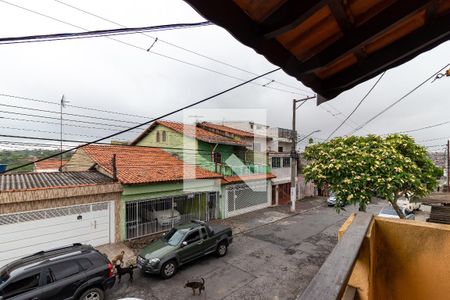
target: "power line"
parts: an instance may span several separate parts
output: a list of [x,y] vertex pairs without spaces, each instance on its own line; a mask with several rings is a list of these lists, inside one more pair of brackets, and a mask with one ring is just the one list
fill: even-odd
[[[120,128],[128,128],[127,126],[121,125],[109,124],[94,122],[82,120],[69,119],[65,118],[64,121],[76,122],[79,123],[96,125],[100,125],[113,127]],[[49,119],[56,120],[60,120],[60,118],[39,115],[33,114],[29,114],[17,112],[5,111],[0,110],[0,113],[3,113],[17,115],[34,117],[39,118]]]
[[449,139],[450,137],[450,136],[446,136],[446,137],[435,138],[423,140],[417,141],[419,143],[434,141],[445,139]]
[[[47,133],[56,134],[60,134],[60,132],[48,131],[40,130],[36,129],[32,129],[20,128],[4,126],[0,126],[0,128],[5,129],[18,130],[22,131],[35,132]],[[65,132],[66,135],[78,136],[91,137],[95,138],[99,138],[100,136],[89,135],[73,133],[67,133]]]
[[200,104],[224,94],[229,92],[240,87],[260,78],[273,73],[281,69],[280,67],[272,70],[264,73],[260,75],[246,81],[247,82],[240,83],[222,91],[205,98],[184,106],[171,112],[165,114],[140,124],[118,132],[93,141],[82,144],[72,148],[68,150],[62,151],[60,153],[53,155],[13,168],[9,169],[7,172],[15,170],[35,163],[41,161],[58,156],[91,144],[97,143],[116,136],[149,124],[153,122],[164,118],[192,107]]
[[385,70],[372,86],[369,90],[359,102],[352,111],[340,124],[337,128],[332,131],[326,139],[326,140],[330,139],[330,138],[336,131],[340,129],[343,125],[356,111],[364,101],[370,94],[380,81],[385,74],[386,72]]
[[364,123],[353,131],[350,133],[353,134],[361,129],[366,126],[375,119],[396,105],[407,97],[414,92],[420,88],[426,83],[430,80],[432,79],[443,70],[449,66],[450,66],[450,63],[443,67],[438,71],[434,73],[412,89],[393,103],[388,106],[377,114]]
[[[209,56],[200,53],[186,48],[164,40],[152,36],[146,33],[141,33],[141,34],[154,40],[154,44],[157,41],[168,45],[187,52],[198,56],[217,63],[221,64],[239,71],[247,73],[256,77],[258,74],[247,70],[242,68]],[[121,27],[126,28],[127,26],[96,14],[73,5],[64,2],[59,0],[54,0],[54,1],[73,9],[94,17],[110,23]],[[286,84],[270,78],[264,78],[272,82],[274,82],[280,85],[301,91],[309,94],[309,91],[296,87],[292,85]]]
[[[96,30],[72,33],[64,33],[46,34],[25,36],[13,37],[0,38],[0,45],[41,42],[56,41],[76,39],[80,39],[124,35],[134,34],[152,31],[158,31],[179,29],[199,27],[212,25],[212,23],[208,21],[204,22],[190,23],[181,23],[150,26],[140,27]],[[19,6],[2,0],[2,2],[19,7]]]
[[[164,54],[153,51],[147,51],[147,49],[135,45],[115,38],[106,36],[106,38],[110,39],[117,42],[134,48],[149,53],[168,59],[207,71],[230,78],[244,82],[248,80],[238,77],[234,76],[208,68],[192,63]],[[61,23],[70,26],[83,30],[88,30],[88,29],[68,22],[33,10],[24,7],[19,5],[13,4],[4,0],[0,0],[0,1],[5,3],[27,11],[50,19]],[[269,86],[264,87],[267,88],[291,94],[304,96],[306,95],[300,93],[278,88],[273,87]],[[251,82],[251,84],[257,85],[263,87],[265,84],[260,84],[256,82]]]
[[[84,115],[76,114],[72,113],[64,112],[64,115],[66,115],[85,118],[94,119],[98,119],[108,121],[119,122],[131,124],[139,124],[139,122],[120,120],[116,119],[106,118],[96,116]],[[41,109],[28,107],[13,105],[8,104],[0,103],[0,106],[11,108],[16,108],[26,110],[36,111],[50,113],[56,114],[60,114],[61,113],[57,111],[47,110]]]
[[[60,125],[60,123],[39,120],[35,120],[22,118],[12,118],[8,117],[0,116],[0,119],[4,119],[23,122],[29,122],[47,124],[56,125]],[[116,131],[116,129],[98,127],[90,126],[78,125],[70,124],[63,122],[64,126],[80,128],[93,129],[109,131]],[[129,131],[132,132],[137,133],[141,133],[141,131]]]
[[[133,146],[127,144],[125,145],[115,144],[104,142],[96,142],[90,144],[113,146],[118,146],[116,147],[125,146],[140,148],[153,148],[153,149],[157,148],[163,150],[172,150],[170,151],[166,151],[174,155],[183,154],[192,155],[189,151],[195,154],[205,152],[203,153],[211,154],[211,150],[206,150],[191,148],[167,147],[169,146],[159,147],[141,145],[137,145]],[[18,139],[33,140],[40,140],[45,141],[60,142],[60,139],[54,138],[50,138],[30,136],[6,135],[0,134],[0,138],[2,137]],[[63,141],[66,143],[75,143],[79,144],[84,143],[89,143],[89,141],[85,141],[73,140],[64,139]],[[220,151],[223,153],[228,153],[232,154],[237,153],[245,153],[249,150],[235,150],[233,151]],[[13,144],[16,143],[26,143],[24,142],[18,142],[6,141]],[[60,146],[55,144],[55,146]]]
[[427,126],[415,129],[403,131],[396,132],[399,133],[409,133],[419,131],[436,127],[448,124],[450,123],[450,121],[447,121],[443,122]]
[[[66,107],[71,107],[81,109],[94,111],[120,115],[131,117],[135,117],[148,119],[149,117],[148,116],[144,116],[119,112],[100,109],[96,108],[66,104]],[[5,97],[30,101],[48,104],[57,105],[59,106],[61,104],[58,102],[56,102],[40,99],[26,97],[14,95],[2,93],[0,93],[0,96]]]

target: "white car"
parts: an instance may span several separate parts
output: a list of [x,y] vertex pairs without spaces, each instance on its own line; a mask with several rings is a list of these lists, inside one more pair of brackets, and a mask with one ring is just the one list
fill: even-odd
[[[380,217],[390,218],[394,218],[398,219],[400,218],[395,210],[392,206],[386,206],[382,208],[378,215]],[[410,220],[414,220],[415,219],[415,215],[409,210],[405,208],[401,208],[401,210],[406,219]]]
[[421,206],[421,203],[419,202],[412,202],[409,197],[402,197],[397,200],[397,202],[398,206],[404,208],[405,208],[411,211],[419,210]]
[[148,208],[146,214],[146,218],[149,220],[153,220],[157,221],[159,225],[163,226],[167,226],[172,225],[172,221],[173,219],[173,224],[178,224],[181,220],[181,215],[178,211],[174,209],[173,212],[173,218],[172,215],[172,211],[171,209],[161,210],[156,210],[153,208]]

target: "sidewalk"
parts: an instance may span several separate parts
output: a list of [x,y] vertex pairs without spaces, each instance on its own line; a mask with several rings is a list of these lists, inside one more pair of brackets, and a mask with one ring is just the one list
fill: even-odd
[[[296,206],[296,212],[290,212],[290,206],[286,205],[282,206],[275,206],[262,209],[226,219],[218,219],[210,222],[214,224],[221,224],[229,226],[232,228],[233,234],[239,234],[280,220],[299,213],[318,207],[326,205],[325,197],[310,197],[297,201]],[[159,238],[162,234],[153,235],[133,240],[110,244],[97,247],[99,251],[107,255],[110,260],[111,260],[122,251],[125,251],[124,262],[134,262],[137,252],[152,241]]]
[[233,234],[237,234],[274,222],[313,208],[325,205],[326,201],[325,198],[319,197],[310,197],[297,201],[296,206],[296,212],[290,212],[290,206],[286,205],[280,206],[275,206],[266,208],[229,218],[225,219],[218,219],[210,222],[214,224],[221,224],[229,226],[232,228]]

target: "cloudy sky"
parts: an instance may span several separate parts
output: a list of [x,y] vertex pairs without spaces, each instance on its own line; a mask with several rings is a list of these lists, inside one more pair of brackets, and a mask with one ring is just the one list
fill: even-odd
[[[13,45],[0,45],[0,96],[0,134],[59,138],[58,103],[63,94],[70,103],[64,110],[65,114],[64,138],[74,140],[91,140],[168,112],[230,87],[254,76],[276,68],[263,57],[238,42],[225,29],[215,26],[140,34],[112,39],[101,38]],[[0,37],[83,31],[79,28],[90,30],[119,28],[101,17],[131,27],[204,21],[188,4],[178,0],[107,1],[67,0],[0,0]],[[293,78],[280,71],[201,105],[198,108],[251,109],[267,109],[267,123],[274,127],[291,127],[291,99],[312,95],[312,91]],[[450,62],[450,42],[447,42],[403,65],[387,72],[376,88],[352,117],[335,135],[345,135],[398,99],[426,78]],[[361,130],[358,134],[376,133],[380,134],[408,130],[450,121],[450,78],[445,78],[427,84]],[[325,139],[355,106],[374,82],[376,77],[340,95],[331,102],[318,106],[312,101],[301,107],[298,112],[297,130],[304,135],[316,130],[322,130],[315,137]],[[450,124],[412,133],[416,140],[425,145],[444,145],[450,136]],[[20,148],[26,146],[10,145],[10,141],[28,143],[32,141],[0,137],[0,147]],[[131,139],[139,133],[134,131],[116,138],[123,140]],[[51,102],[55,104],[8,97],[4,94]],[[154,41],[153,36],[159,39],[150,52],[145,51]],[[181,121],[184,115],[180,113],[169,118]],[[68,5],[100,16],[89,15]],[[263,88],[272,79],[277,80]],[[33,143],[50,143],[42,140]],[[212,58],[208,59],[193,52]],[[53,111],[45,112],[34,109]]]

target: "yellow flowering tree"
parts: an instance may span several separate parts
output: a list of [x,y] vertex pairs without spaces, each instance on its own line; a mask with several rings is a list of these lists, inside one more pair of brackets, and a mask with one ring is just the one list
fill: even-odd
[[361,137],[354,136],[336,138],[328,142],[307,146],[304,156],[309,162],[303,171],[307,181],[313,180],[319,187],[327,184],[336,195],[336,208],[339,212],[345,203],[358,204],[361,211],[365,211],[367,205],[373,197],[379,197],[390,202],[400,218],[405,218],[396,202],[399,197],[406,193],[413,197],[421,198],[425,196],[436,188],[438,183],[437,179],[443,174],[442,169],[436,167],[429,157],[425,148],[415,143],[413,139],[406,135],[395,134],[384,137],[372,135]]

